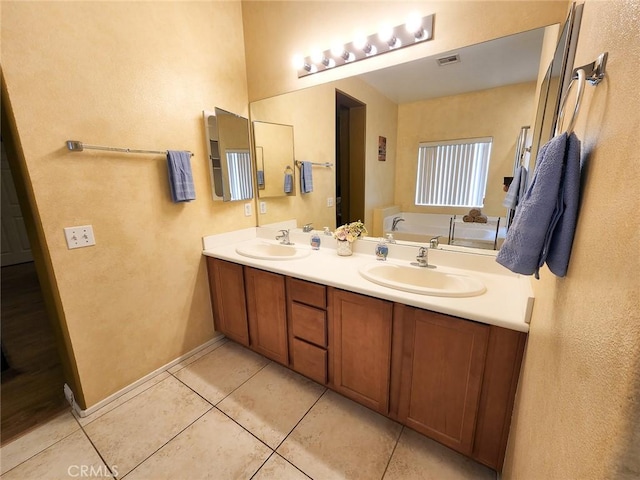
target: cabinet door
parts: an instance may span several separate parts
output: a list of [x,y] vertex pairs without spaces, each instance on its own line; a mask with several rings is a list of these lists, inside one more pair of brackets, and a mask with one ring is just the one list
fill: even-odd
[[392,319],[393,303],[331,288],[329,292],[330,332],[329,352],[330,370],[330,384],[332,388],[360,403],[384,414],[388,414]]
[[213,258],[207,256],[207,264],[210,287],[215,329],[229,338],[246,346],[249,346],[249,339],[243,270],[241,265]]
[[412,428],[462,453],[471,454],[483,376],[488,338],[489,326],[410,307],[406,307],[402,319],[402,359],[398,416],[400,421]]
[[285,292],[285,276],[248,267],[245,267],[245,279],[250,338],[250,347],[261,354],[283,364],[288,366],[288,350]]

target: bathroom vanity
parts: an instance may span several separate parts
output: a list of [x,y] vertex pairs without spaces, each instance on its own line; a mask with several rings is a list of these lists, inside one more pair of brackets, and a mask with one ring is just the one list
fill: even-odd
[[[532,300],[517,278],[511,278],[516,290],[495,292],[496,287],[488,277],[477,274],[488,284],[486,293],[473,298],[444,298],[400,292],[368,282],[358,275],[358,265],[371,261],[374,256],[356,252],[353,257],[339,258],[331,247],[291,260],[246,257],[236,252],[240,250],[235,242],[224,241],[219,245],[205,249],[215,324],[215,328],[231,339],[439,442],[498,471],[503,463],[513,404],[528,327],[523,320],[514,320],[513,328],[461,316],[465,308],[478,309],[480,297],[496,295],[521,297],[525,316]],[[458,305],[459,315],[444,313],[447,304]],[[397,246],[389,255],[404,255]],[[298,251],[309,246],[301,242]]]

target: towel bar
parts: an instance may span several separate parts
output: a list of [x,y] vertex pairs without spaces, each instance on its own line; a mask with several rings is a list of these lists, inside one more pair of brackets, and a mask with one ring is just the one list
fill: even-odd
[[[68,140],[66,143],[68,150],[73,151],[82,151],[85,149],[89,149],[118,152],[129,153],[156,154],[166,155],[167,151],[148,150],[136,149],[125,148],[119,147],[110,147],[106,146],[92,145],[84,144],[83,142],[74,140]],[[195,156],[193,153],[189,152],[191,156]]]
[[[316,162],[308,162],[313,166],[321,166],[326,167],[328,168],[333,166],[333,164],[329,162],[320,163]],[[299,167],[301,166],[302,162],[296,160],[295,164]]]

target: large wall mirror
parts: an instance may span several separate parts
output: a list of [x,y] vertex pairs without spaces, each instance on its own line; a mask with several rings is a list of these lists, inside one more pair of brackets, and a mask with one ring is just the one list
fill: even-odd
[[293,126],[266,122],[253,121],[253,128],[258,194],[259,198],[269,198],[287,196],[296,196],[295,179],[294,135]]
[[250,147],[248,119],[216,107],[214,112],[208,111],[203,111],[209,158],[209,165],[213,189],[212,193],[214,200],[233,201],[245,200],[253,198],[253,174]]
[[[480,137],[494,138],[483,213],[504,218],[506,210],[503,206],[505,177],[512,175],[516,164],[516,151],[522,126],[534,126],[542,78],[552,60],[561,31],[561,25],[555,24],[360,75],[299,90],[255,102],[250,105],[251,120],[293,125],[297,156],[317,161],[335,161],[335,91],[340,90],[366,104],[365,224],[372,225],[373,210],[391,205],[399,205],[404,212],[464,215],[465,209],[440,209],[432,207],[415,207],[415,197],[417,148],[420,142]],[[258,216],[259,226],[295,218],[304,223],[313,222],[316,227],[328,226],[335,229],[335,211],[329,208],[329,199],[335,195],[335,171],[331,171],[332,179],[325,190],[315,187],[313,196],[303,194],[278,211],[280,217]],[[378,156],[378,143],[381,137],[386,141],[386,157],[382,162]],[[313,175],[326,175],[318,168]]]

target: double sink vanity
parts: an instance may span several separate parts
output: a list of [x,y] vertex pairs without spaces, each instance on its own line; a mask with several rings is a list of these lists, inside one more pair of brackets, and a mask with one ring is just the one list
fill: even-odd
[[514,399],[533,301],[529,279],[515,275],[498,265],[491,253],[439,248],[429,250],[429,267],[412,266],[420,244],[391,244],[387,261],[376,260],[375,239],[357,239],[352,256],[337,256],[333,237],[323,236],[320,250],[310,249],[310,233],[291,231],[292,245],[283,245],[276,241],[277,228],[260,227],[203,238],[216,329],[231,339],[437,441],[500,472],[502,466]]

